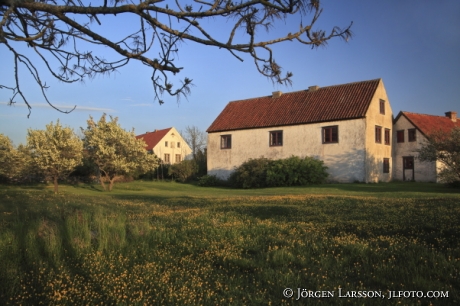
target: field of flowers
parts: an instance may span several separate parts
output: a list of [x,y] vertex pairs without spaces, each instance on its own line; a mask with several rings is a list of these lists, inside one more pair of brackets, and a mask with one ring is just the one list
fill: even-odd
[[[321,194],[309,195],[309,189],[304,187],[304,194],[288,195],[231,195],[231,190],[221,190],[229,196],[147,196],[142,191],[109,195],[96,191],[79,194],[71,191],[55,196],[49,190],[2,186],[0,190],[0,298],[1,304],[44,305],[312,305],[460,305],[460,195],[445,196],[441,193],[433,193],[426,197],[381,197],[340,194],[327,195],[327,189]],[[438,298],[423,298],[416,295],[432,293]],[[288,298],[286,288],[291,288],[293,296]],[[388,298],[401,290],[400,297]]]

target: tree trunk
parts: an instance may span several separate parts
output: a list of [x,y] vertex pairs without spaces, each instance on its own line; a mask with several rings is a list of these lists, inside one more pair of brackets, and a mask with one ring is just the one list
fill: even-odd
[[54,176],[53,178],[54,184],[54,193],[57,194],[58,192],[58,176]]
[[115,176],[111,179],[110,180],[109,187],[109,191],[112,191],[113,186],[116,176]]
[[100,177],[99,177],[101,185],[104,191],[106,190],[106,187],[104,183],[105,177],[104,178],[101,174]]

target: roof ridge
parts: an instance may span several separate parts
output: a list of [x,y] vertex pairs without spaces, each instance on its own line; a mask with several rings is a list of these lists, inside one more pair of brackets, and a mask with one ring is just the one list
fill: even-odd
[[159,130],[158,129],[150,132],[147,132],[136,136],[141,136],[153,133],[157,133],[162,131],[172,129],[172,127],[168,128],[167,128]]
[[[316,90],[319,90],[332,87],[343,86],[351,85],[360,83],[373,82],[382,80],[382,78],[379,78],[375,79],[360,81],[351,82],[342,84],[338,84],[330,85],[322,87],[321,86]],[[260,96],[249,98],[243,99],[233,100],[227,103],[239,102],[243,102],[249,100],[264,98],[271,97],[271,95],[263,95],[265,96]],[[283,93],[283,95],[285,95],[308,91],[309,91],[309,88],[305,88],[307,89],[304,89],[293,91]]]
[[418,113],[406,111],[400,111],[403,113],[419,115],[429,116],[436,117],[446,118],[450,119],[448,117],[440,115],[434,115],[430,114]]

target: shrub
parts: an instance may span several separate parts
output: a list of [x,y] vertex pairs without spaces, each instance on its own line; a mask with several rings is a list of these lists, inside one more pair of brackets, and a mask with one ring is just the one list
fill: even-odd
[[237,188],[258,188],[265,187],[266,185],[267,169],[270,162],[267,158],[262,157],[257,159],[250,159],[235,169],[235,170],[230,176],[228,181],[231,186]]
[[198,170],[198,166],[194,160],[183,160],[182,162],[171,165],[168,170],[168,174],[177,180],[183,182],[187,181],[193,178],[195,174],[196,174]]
[[169,168],[172,166],[169,164],[161,163],[157,168],[151,171],[139,175],[137,178],[143,180],[168,180],[172,179],[171,175],[169,173]]
[[225,185],[225,181],[219,178],[215,175],[204,175],[198,179],[198,185],[204,187],[208,187],[223,186]]
[[322,161],[312,157],[308,157],[302,158],[294,156],[285,159],[273,160],[269,160],[263,157],[256,159],[251,159],[235,169],[229,179],[230,185],[236,188],[253,188],[270,187],[293,186],[312,184],[320,184],[325,182],[328,175],[327,168]]
[[458,181],[453,181],[446,184],[448,186],[452,188],[455,188],[460,189],[460,181],[456,180]]

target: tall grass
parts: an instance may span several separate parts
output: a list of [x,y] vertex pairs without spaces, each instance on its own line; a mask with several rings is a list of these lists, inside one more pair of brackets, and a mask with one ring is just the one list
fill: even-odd
[[[458,305],[460,301],[460,214],[459,199],[438,194],[424,198],[406,198],[336,195],[231,196],[152,197],[143,192],[106,195],[69,193],[56,196],[41,190],[10,188],[2,188],[0,192],[0,299],[4,304],[53,305],[107,304],[128,305],[280,305],[284,304],[359,305]],[[374,299],[337,298],[339,288],[345,291],[368,290],[382,291],[387,297],[389,291],[409,290],[424,291],[449,291],[449,297],[436,299],[416,298]],[[297,289],[335,291],[335,298],[297,298]],[[295,296],[290,299],[283,297],[283,288],[294,288]]]

